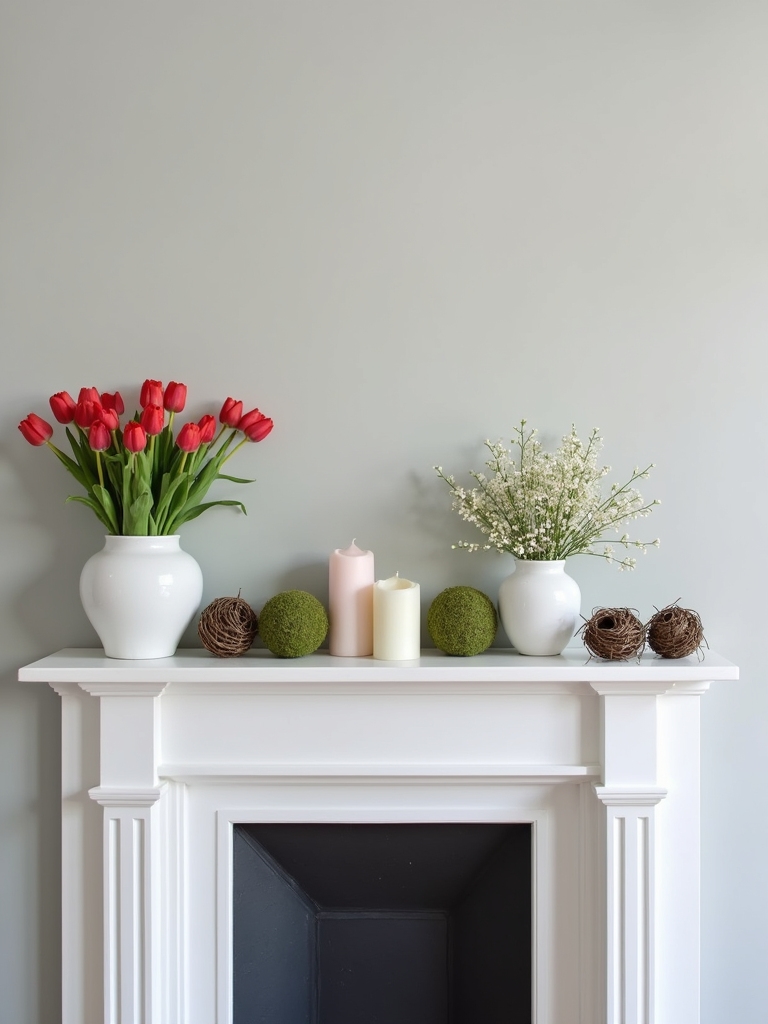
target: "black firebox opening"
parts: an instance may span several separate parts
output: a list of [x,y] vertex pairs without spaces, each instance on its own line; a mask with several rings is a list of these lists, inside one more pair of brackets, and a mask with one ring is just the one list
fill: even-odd
[[531,828],[527,824],[241,824],[234,829],[234,1024],[531,1024]]

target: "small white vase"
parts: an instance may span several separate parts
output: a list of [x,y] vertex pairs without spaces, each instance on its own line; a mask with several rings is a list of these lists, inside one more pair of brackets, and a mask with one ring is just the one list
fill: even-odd
[[80,595],[85,612],[101,640],[106,656],[118,659],[151,659],[169,657],[174,654],[184,631],[199,607],[203,588],[202,573],[196,560],[180,548],[178,535],[165,536],[106,536],[104,548],[86,562],[80,577]]
[[576,631],[580,610],[580,590],[575,581],[564,572],[565,561],[535,561],[517,560],[515,571],[502,582],[499,594],[499,611],[503,626],[513,646],[521,655],[548,656],[560,654]]

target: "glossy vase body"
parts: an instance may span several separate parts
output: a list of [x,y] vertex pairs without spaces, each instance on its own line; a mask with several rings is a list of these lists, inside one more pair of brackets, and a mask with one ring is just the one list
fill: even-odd
[[503,626],[512,644],[521,655],[547,656],[560,654],[576,631],[580,610],[580,591],[576,582],[564,572],[565,561],[533,561],[517,560],[515,571],[502,582],[499,594],[499,611]]
[[153,537],[107,536],[103,549],[91,557],[83,568],[80,581],[80,595],[85,612],[98,635],[108,657],[122,659],[149,659],[169,657],[174,654],[184,631],[199,607],[203,586],[201,569],[194,558],[180,548],[178,535]]

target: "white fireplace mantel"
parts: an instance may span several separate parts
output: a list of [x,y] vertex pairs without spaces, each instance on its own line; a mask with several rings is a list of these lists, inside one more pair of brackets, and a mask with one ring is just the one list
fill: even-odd
[[94,650],[66,650],[19,670],[20,680],[49,683],[62,697],[63,1024],[230,1024],[232,1016],[232,825],[237,822],[324,822],[501,821],[533,824],[533,1000],[535,1024],[699,1024],[699,704],[710,682],[738,678],[737,668],[713,653],[672,662],[646,656],[638,663],[605,664],[575,649],[555,658],[521,657],[499,649],[471,659],[448,658],[432,651],[410,664],[334,658],[322,652],[297,661],[277,660],[260,651],[226,662],[192,649],[158,661],[115,661]]

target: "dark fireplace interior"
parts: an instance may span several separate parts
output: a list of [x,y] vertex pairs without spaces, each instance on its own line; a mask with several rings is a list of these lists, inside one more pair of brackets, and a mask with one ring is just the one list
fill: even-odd
[[246,824],[234,826],[234,1024],[531,1024],[531,828],[521,824]]

